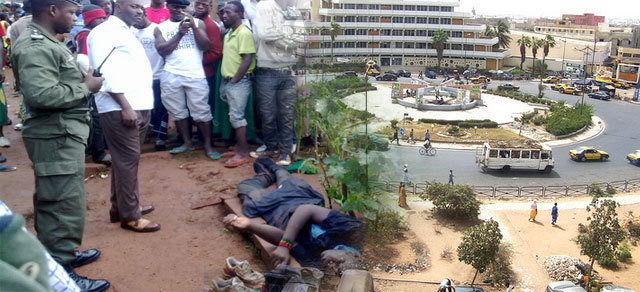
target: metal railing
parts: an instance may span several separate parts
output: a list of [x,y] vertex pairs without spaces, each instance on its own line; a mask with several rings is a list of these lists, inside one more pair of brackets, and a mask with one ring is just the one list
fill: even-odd
[[[574,185],[561,185],[543,186],[539,185],[529,186],[480,186],[472,185],[470,186],[476,195],[480,197],[504,199],[513,198],[553,198],[587,195],[591,192],[592,184],[576,184]],[[602,190],[613,189],[617,192],[628,192],[640,190],[640,178],[597,183]],[[406,187],[407,195],[419,195],[425,193],[430,183],[429,181],[424,183],[409,183]],[[373,188],[389,192],[397,192],[400,181],[386,181],[372,184]]]

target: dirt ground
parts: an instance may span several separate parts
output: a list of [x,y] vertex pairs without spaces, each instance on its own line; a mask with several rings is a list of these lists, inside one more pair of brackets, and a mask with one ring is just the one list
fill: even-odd
[[[513,266],[516,273],[515,291],[543,291],[551,280],[547,276],[543,266],[546,255],[567,255],[578,258],[587,263],[589,258],[580,255],[579,247],[573,240],[577,235],[577,223],[586,223],[587,212],[584,208],[574,209],[563,209],[562,202],[579,200],[588,202],[588,198],[572,198],[559,201],[559,217],[556,227],[550,224],[550,210],[541,210],[536,223],[528,221],[529,210],[495,210],[486,215],[498,220],[503,230],[503,240],[511,243],[514,248]],[[407,240],[393,246],[389,254],[398,254],[390,259],[396,263],[408,263],[416,256],[409,246],[411,242],[418,241],[424,243],[429,251],[429,266],[425,271],[414,273],[388,273],[381,271],[373,271],[375,278],[403,279],[438,282],[447,277],[452,278],[457,285],[470,283],[475,272],[472,267],[458,261],[456,251],[462,232],[469,224],[459,223],[435,217],[429,208],[417,199],[411,199],[407,218],[410,230],[406,236]],[[630,245],[632,256],[630,263],[622,263],[618,270],[605,269],[596,263],[594,267],[606,281],[612,281],[614,284],[640,290],[640,266],[636,262],[640,254],[640,247]],[[376,291],[437,291],[438,284],[412,283],[376,280]],[[622,206],[618,209],[619,219],[623,220],[629,211],[635,211],[637,216],[640,204]],[[452,251],[452,256],[447,259],[441,258],[444,250]],[[480,274],[475,282],[483,280]],[[500,201],[499,204],[509,204],[510,202]],[[491,289],[495,291],[504,291],[501,289]]]
[[[144,217],[162,225],[162,229],[154,233],[142,234],[121,229],[118,224],[109,223],[110,193],[110,177],[102,178],[98,175],[86,180],[87,211],[84,238],[81,249],[96,248],[102,251],[101,257],[94,263],[77,269],[79,274],[92,278],[105,278],[113,284],[109,291],[202,291],[207,278],[221,277],[225,259],[230,256],[240,260],[248,260],[258,271],[264,271],[265,267],[254,246],[243,236],[226,232],[221,220],[227,213],[222,204],[192,211],[191,205],[210,198],[236,196],[236,183],[255,174],[250,163],[233,170],[224,168],[222,160],[216,161],[207,160],[202,151],[173,156],[165,151],[143,154],[140,162],[139,175],[141,204],[153,204],[156,210]],[[4,132],[12,144],[10,148],[1,148],[0,152],[9,160],[5,163],[18,167],[17,171],[0,174],[0,198],[16,213],[23,214],[28,220],[28,228],[33,231],[33,212],[32,199],[34,188],[33,170],[21,140],[20,132],[13,131],[13,125],[4,127]],[[12,96],[13,79],[7,69],[7,98],[9,105],[9,116],[16,123],[17,98]],[[300,176],[311,183],[316,189],[321,190],[317,176]],[[88,170],[95,170],[99,165],[88,163]]]

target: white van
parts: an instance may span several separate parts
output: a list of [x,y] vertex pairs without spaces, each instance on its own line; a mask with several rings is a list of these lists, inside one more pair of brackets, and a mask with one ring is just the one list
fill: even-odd
[[544,144],[530,143],[519,143],[494,142],[490,143],[484,143],[483,146],[477,148],[476,155],[476,163],[484,169],[499,169],[505,172],[515,169],[533,169],[550,173],[554,166],[554,162],[552,154],[552,149],[548,146]]

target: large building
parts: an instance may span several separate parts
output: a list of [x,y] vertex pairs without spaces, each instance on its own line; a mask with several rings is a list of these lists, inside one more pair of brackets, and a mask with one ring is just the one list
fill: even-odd
[[[458,2],[425,1],[415,0],[312,0],[310,7],[310,21],[303,22],[307,32],[307,44],[303,53],[308,63],[328,63],[332,55],[340,60],[358,61],[373,60],[384,68],[424,70],[425,66],[436,66],[437,62],[435,49],[432,42],[432,34],[440,28],[449,33],[449,40],[445,47],[442,68],[454,68],[458,66],[466,66],[477,68],[500,69],[504,64],[504,59],[510,55],[510,51],[498,48],[498,39],[484,37],[485,25],[470,25],[471,14],[467,12],[458,12],[454,9],[459,6]],[[330,30],[332,20],[341,27],[335,32],[333,41]]]
[[604,23],[605,21],[605,17],[603,16],[597,16],[592,13],[585,13],[582,15],[577,15],[563,14],[562,19],[576,25],[596,26],[600,23]]

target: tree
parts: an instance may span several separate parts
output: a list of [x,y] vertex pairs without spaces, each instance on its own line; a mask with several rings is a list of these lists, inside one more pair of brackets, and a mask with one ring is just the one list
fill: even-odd
[[494,261],[500,245],[502,237],[498,223],[492,219],[472,227],[464,231],[462,241],[457,249],[458,257],[459,261],[463,262],[472,266],[476,271],[471,284],[472,286],[479,272],[480,273],[484,273],[489,265]]
[[[547,36],[543,39],[543,60],[542,62],[544,66],[546,58],[548,56],[550,47],[551,48],[553,48],[556,46],[556,42],[553,36],[549,35],[545,35]],[[542,76],[543,78],[546,74],[546,69],[543,76],[542,74]]]
[[335,64],[334,63],[334,43],[339,31],[342,29],[340,25],[334,21],[332,20],[329,27],[324,27],[321,29],[322,35],[330,35],[331,41],[331,65]]
[[[581,250],[581,254],[588,256],[590,261],[590,266],[588,274],[589,280],[591,280],[591,276],[595,260],[601,261],[607,259],[615,259],[617,246],[625,239],[625,230],[620,226],[616,209],[618,203],[612,200],[599,200],[595,197],[587,207],[587,211],[591,214],[586,218],[589,223],[579,235],[576,240]],[[587,291],[590,291],[590,281],[588,282]]]
[[439,30],[435,31],[432,37],[432,41],[437,53],[438,67],[438,69],[440,69],[441,61],[443,57],[443,50],[444,52],[445,45],[448,41],[449,35],[442,29],[437,29]]
[[520,65],[520,69],[523,70],[523,65],[526,59],[526,49],[531,46],[531,40],[528,36],[522,35],[522,37],[521,38],[517,40],[517,42],[520,47],[521,60]]
[[425,192],[426,193],[419,195],[422,199],[431,201],[434,206],[434,210],[438,213],[446,217],[472,220],[476,220],[478,217],[481,203],[480,202],[471,188],[467,185],[452,185],[441,183],[431,182]]
[[539,48],[540,49],[543,45],[543,41],[542,39],[538,39],[534,37],[532,37],[531,43],[531,47],[533,58],[533,77],[535,77],[535,66],[536,56]]
[[500,20],[496,26],[494,28],[495,32],[495,36],[498,37],[498,45],[503,48],[508,48],[512,40],[509,34],[510,34],[509,26],[505,21],[501,20]]

